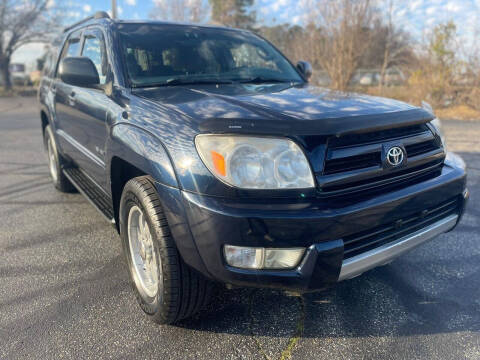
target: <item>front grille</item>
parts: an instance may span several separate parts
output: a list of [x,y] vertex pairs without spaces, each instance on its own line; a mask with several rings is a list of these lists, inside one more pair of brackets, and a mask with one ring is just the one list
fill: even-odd
[[426,141],[414,144],[409,145],[405,147],[407,154],[408,157],[412,157],[427,153],[435,150],[439,148],[435,140],[428,140],[430,141]]
[[328,161],[325,165],[324,174],[332,174],[365,168],[378,165],[381,163],[380,152],[375,152],[366,154],[354,156],[346,158],[341,158]]
[[[316,174],[321,194],[328,195],[335,195],[339,193],[349,193],[403,181],[410,176],[422,176],[427,173],[436,174],[443,164],[445,154],[438,140],[426,124],[418,125],[367,133],[334,137],[328,140],[326,154],[322,171]],[[386,145],[392,145],[403,146],[406,153],[406,163],[398,167],[389,167],[384,165],[382,157]]]
[[382,186],[398,182],[408,181],[428,174],[438,174],[439,166],[443,163],[440,161],[435,161],[437,162],[428,163],[424,165],[412,168],[412,167],[401,170],[393,173],[391,172],[386,172],[382,175],[375,177],[373,181],[372,178],[365,178],[348,184],[348,187],[342,184],[336,185],[332,185],[327,188],[330,193],[343,192],[352,192],[370,189],[373,187]]
[[459,211],[459,202],[457,197],[456,197],[434,207],[418,212],[411,216],[356,234],[344,237],[344,259],[350,258],[396,240],[421,229]]

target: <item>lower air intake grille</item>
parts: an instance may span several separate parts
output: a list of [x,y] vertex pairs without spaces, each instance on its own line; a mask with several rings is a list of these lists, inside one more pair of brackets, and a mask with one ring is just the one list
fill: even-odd
[[363,232],[348,236],[344,238],[344,259],[347,259],[388,243],[392,242],[402,237],[419,230],[444,218],[452,214],[458,213],[459,203],[457,197],[446,202],[440,204],[432,208],[428,209],[392,223],[388,224]]

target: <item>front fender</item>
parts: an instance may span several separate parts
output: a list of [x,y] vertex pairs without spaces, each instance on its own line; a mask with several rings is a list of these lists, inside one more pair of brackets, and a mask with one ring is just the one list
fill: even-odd
[[[178,188],[178,184],[174,169],[168,153],[159,139],[152,134],[134,125],[123,123],[114,125],[111,129],[111,135],[107,141],[107,169],[111,169],[111,162],[114,157],[118,157],[129,163],[145,173],[153,177],[155,181],[164,185]],[[110,179],[108,179],[107,187],[110,188]]]
[[180,190],[172,162],[166,150],[160,140],[152,134],[132,124],[122,123],[114,125],[111,129],[111,135],[107,141],[107,168],[109,172],[107,179],[107,187],[111,190],[111,178],[110,174],[112,159],[117,157],[129,163],[154,179],[156,188],[162,203],[163,210],[167,218],[171,233],[182,258],[188,265],[206,275],[208,274],[194,243],[182,203]]

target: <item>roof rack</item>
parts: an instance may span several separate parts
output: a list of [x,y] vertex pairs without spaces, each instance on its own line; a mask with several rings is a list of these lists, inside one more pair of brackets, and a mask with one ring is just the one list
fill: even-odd
[[104,11],[99,11],[95,13],[95,14],[88,17],[71,25],[67,27],[63,30],[64,33],[84,23],[94,19],[100,19],[104,18],[106,19],[110,19],[110,17],[108,13]]

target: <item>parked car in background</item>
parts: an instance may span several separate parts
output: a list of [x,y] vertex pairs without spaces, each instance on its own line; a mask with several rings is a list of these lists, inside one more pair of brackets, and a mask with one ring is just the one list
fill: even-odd
[[[355,73],[351,81],[351,85],[373,86],[377,86],[381,79],[381,69],[358,69]],[[386,69],[383,82],[383,85],[387,86],[400,85],[404,83],[406,79],[404,74],[398,67],[393,67]]]
[[119,232],[134,291],[142,310],[159,323],[174,323],[199,311],[210,298],[212,284],[263,287],[303,292],[320,290],[384,264],[420,244],[456,227],[462,216],[468,196],[465,165],[460,157],[447,151],[438,120],[427,105],[421,108],[388,99],[334,92],[309,85],[311,66],[304,61],[294,65],[269,43],[251,32],[227,28],[157,22],[112,20],[103,12],[67,28],[58,56],[46,67],[39,89],[41,126],[52,180],[58,191],[80,190]]
[[10,74],[12,83],[16,85],[26,86],[31,84],[29,73],[26,71],[26,67],[25,64],[19,63],[14,63],[10,64]]

